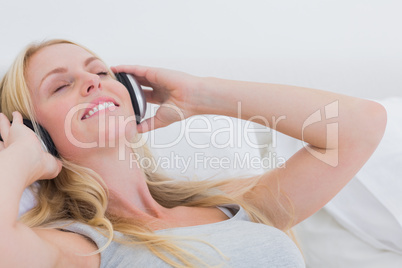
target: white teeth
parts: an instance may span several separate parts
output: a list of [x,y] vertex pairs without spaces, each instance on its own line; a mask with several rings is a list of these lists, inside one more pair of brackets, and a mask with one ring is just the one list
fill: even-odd
[[103,110],[110,107],[115,107],[115,104],[112,102],[106,102],[101,104],[100,104],[96,106],[88,112],[89,113],[85,115],[84,118],[85,119],[89,118],[91,116],[95,113],[101,110]]

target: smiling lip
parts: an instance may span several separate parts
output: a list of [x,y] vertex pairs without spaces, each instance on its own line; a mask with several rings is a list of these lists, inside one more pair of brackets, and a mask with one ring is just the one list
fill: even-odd
[[[119,105],[113,98],[109,97],[100,97],[92,101],[89,105],[85,110],[82,117],[81,116],[81,120],[83,120],[88,119],[84,117],[89,114],[89,113],[92,109],[100,104],[110,102],[114,103],[115,107],[119,107]],[[91,117],[92,115],[88,117],[88,118]]]

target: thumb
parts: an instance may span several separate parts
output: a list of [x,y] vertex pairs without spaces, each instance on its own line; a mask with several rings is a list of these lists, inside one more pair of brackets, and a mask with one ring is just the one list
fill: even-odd
[[153,130],[158,128],[165,127],[177,121],[184,120],[186,118],[182,110],[175,105],[170,103],[163,103],[158,109],[153,117],[147,119],[137,126],[138,133],[142,133]]
[[143,133],[157,129],[163,127],[167,126],[169,124],[164,123],[155,116],[146,119],[139,124],[137,126],[137,130],[139,133]]

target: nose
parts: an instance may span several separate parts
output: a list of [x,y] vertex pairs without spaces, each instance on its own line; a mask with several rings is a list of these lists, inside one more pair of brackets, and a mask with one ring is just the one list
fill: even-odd
[[84,96],[86,96],[90,94],[94,91],[101,89],[100,77],[98,75],[94,74],[87,74],[84,79],[84,82],[81,88],[81,94]]

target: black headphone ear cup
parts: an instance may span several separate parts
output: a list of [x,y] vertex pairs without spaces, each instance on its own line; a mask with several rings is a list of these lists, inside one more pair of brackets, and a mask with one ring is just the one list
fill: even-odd
[[[49,134],[41,125],[37,124],[38,125],[38,129],[40,133],[39,135],[35,132],[34,127],[31,121],[27,119],[23,119],[23,121],[24,125],[31,129],[33,131],[34,131],[41,143],[42,143],[42,147],[44,151],[48,152],[54,156],[59,158],[59,155],[54,143],[51,138]],[[0,141],[4,141],[3,140],[0,134]]]
[[[41,141],[43,149],[51,154],[56,157],[59,157],[59,155],[54,143],[49,134],[41,125],[37,124],[38,125],[39,135],[37,135],[39,140]],[[31,121],[27,119],[23,119],[23,121],[24,125],[25,125],[33,131],[35,131],[34,128],[34,127]]]
[[134,111],[137,123],[138,125],[144,117],[145,116],[146,108],[146,101],[144,93],[140,85],[134,76],[121,72],[122,73],[117,73],[115,74],[118,81],[122,83],[127,89],[130,95],[130,97]]

